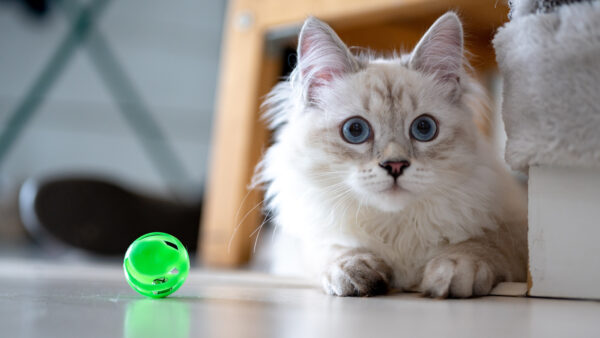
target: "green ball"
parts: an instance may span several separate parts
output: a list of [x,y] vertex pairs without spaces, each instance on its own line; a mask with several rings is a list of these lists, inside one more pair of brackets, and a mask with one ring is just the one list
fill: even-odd
[[142,236],[135,240],[129,247],[125,255],[123,266],[126,279],[130,286],[139,293],[145,296],[155,298],[162,298],[167,296],[176,291],[185,281],[189,272],[190,265],[188,253],[182,243],[175,237],[166,233],[154,232]]

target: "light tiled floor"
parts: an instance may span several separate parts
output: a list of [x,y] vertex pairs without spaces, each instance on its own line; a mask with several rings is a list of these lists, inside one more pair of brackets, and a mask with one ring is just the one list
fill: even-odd
[[145,299],[129,288],[118,265],[83,265],[79,262],[52,264],[29,260],[0,258],[0,337],[276,337],[575,337],[600,337],[600,302],[509,297],[489,297],[465,300],[429,300],[414,294],[403,294],[371,298],[339,298],[323,295],[320,290],[301,280],[278,278],[247,272],[222,272],[193,270],[184,286],[169,298],[159,300]]

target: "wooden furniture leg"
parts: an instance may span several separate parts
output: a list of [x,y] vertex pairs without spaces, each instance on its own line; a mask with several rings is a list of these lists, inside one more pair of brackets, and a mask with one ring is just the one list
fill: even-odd
[[259,98],[265,95],[278,79],[281,67],[279,58],[268,55],[265,50],[263,29],[257,25],[251,13],[243,12],[245,1],[232,1],[225,28],[225,38],[223,42],[220,83],[209,173],[200,237],[200,253],[204,263],[213,266],[235,266],[249,259],[252,242],[250,237],[260,222],[262,195],[260,191],[249,191],[248,187],[268,136],[268,132],[259,117]]

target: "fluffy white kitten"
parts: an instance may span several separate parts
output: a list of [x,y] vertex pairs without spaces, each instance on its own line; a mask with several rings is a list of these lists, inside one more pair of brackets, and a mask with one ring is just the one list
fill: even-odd
[[[266,100],[267,116],[276,132],[275,139],[258,168],[257,182],[265,185],[269,212],[283,237],[294,237],[300,246],[285,248],[289,253],[275,256],[278,266],[287,266],[319,279],[327,293],[342,296],[376,295],[392,289],[418,290],[432,297],[465,297],[488,294],[493,286],[500,281],[524,281],[526,277],[526,202],[524,193],[503,166],[493,148],[480,133],[474,122],[473,101],[481,92],[464,70],[462,25],[455,13],[447,13],[438,19],[410,54],[391,58],[377,58],[370,55],[353,55],[329,26],[314,18],[307,19],[299,36],[297,67],[288,80],[278,84]],[[302,265],[283,260],[294,256],[301,257]]]

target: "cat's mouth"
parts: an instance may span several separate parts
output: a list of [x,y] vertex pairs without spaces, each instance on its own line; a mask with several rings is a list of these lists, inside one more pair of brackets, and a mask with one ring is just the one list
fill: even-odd
[[397,181],[394,181],[390,186],[379,192],[384,193],[393,193],[391,194],[398,193],[407,192],[407,190],[403,188],[399,185]]

